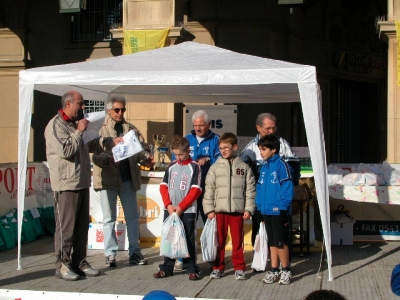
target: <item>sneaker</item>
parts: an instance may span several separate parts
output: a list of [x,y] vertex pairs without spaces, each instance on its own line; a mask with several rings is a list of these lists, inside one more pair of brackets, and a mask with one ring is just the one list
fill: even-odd
[[66,265],[63,262],[59,270],[56,270],[55,277],[61,279],[68,281],[75,281],[80,279],[80,278],[79,274],[78,274],[72,270]]
[[80,279],[80,276],[74,272],[72,271],[67,271],[62,273],[57,271],[56,270],[55,277],[61,279],[68,281],[75,281]]
[[100,271],[95,269],[90,266],[88,266],[84,269],[82,269],[76,268],[78,269],[73,269],[73,273],[74,272],[80,276],[86,277],[94,277],[99,275],[100,273]]
[[290,282],[292,277],[292,272],[290,270],[284,271],[286,270],[282,270],[281,273],[280,277],[279,284],[287,285],[291,283]]
[[188,275],[189,280],[199,280],[199,274],[198,274],[194,272],[190,273]]
[[271,284],[279,280],[279,276],[280,274],[281,273],[277,272],[268,271],[262,281],[267,284]]
[[166,273],[160,270],[156,273],[152,275],[154,276],[153,277],[158,279],[172,276],[173,275],[164,274]]
[[210,273],[210,278],[213,279],[219,279],[225,275],[223,271],[219,270],[213,270],[211,274]]
[[100,273],[100,271],[95,269],[90,266],[89,267],[85,267],[87,268],[81,270],[84,274],[85,276],[92,277],[98,276]]
[[235,279],[238,280],[246,280],[246,276],[244,272],[242,270],[239,270],[235,271]]
[[147,261],[145,260],[143,255],[142,254],[140,250],[136,250],[129,258],[129,263],[133,265],[147,265]]
[[105,264],[110,267],[116,267],[117,263],[116,265],[116,259],[114,255],[110,255],[106,257],[106,259]]

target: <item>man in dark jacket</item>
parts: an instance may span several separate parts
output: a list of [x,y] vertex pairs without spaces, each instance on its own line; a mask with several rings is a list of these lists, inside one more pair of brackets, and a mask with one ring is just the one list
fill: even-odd
[[[101,203],[103,215],[104,251],[106,265],[112,267],[116,267],[116,257],[118,250],[118,243],[115,231],[117,195],[119,198],[123,208],[127,231],[129,245],[128,249],[129,259],[129,263],[133,265],[146,265],[147,263],[143,256],[138,242],[139,238],[139,219],[136,192],[141,188],[141,174],[139,164],[151,161],[149,151],[144,150],[115,164],[111,150],[98,155],[93,155],[92,159],[94,164],[93,171],[93,180],[94,190],[101,190]],[[104,123],[99,133],[102,137],[115,137],[122,136],[133,130],[137,138],[142,144],[146,148],[143,137],[139,130],[132,124],[128,123],[124,118],[124,113],[126,110],[126,101],[123,96],[115,95],[110,97],[107,103],[107,115]]]

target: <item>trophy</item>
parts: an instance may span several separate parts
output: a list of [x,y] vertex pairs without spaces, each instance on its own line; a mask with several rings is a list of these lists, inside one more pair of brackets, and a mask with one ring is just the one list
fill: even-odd
[[154,166],[154,170],[166,170],[167,167],[165,163],[165,156],[167,152],[168,154],[169,149],[169,145],[166,141],[166,135],[153,134],[154,149],[153,152],[157,151],[158,155],[158,160]]

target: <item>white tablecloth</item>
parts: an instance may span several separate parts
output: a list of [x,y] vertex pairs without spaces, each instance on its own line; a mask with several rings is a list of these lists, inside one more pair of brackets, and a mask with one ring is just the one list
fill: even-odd
[[400,186],[351,186],[337,185],[329,186],[329,193],[330,197],[337,199],[350,200],[362,202],[375,203],[396,205],[400,205]]

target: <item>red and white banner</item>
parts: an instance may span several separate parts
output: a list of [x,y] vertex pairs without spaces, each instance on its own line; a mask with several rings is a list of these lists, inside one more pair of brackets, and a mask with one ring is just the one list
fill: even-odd
[[[49,172],[47,166],[43,163],[28,163],[27,167],[25,193],[25,210],[38,207],[54,206],[53,198],[53,194],[51,189]],[[12,209],[18,207],[17,192],[17,175],[18,166],[16,162],[12,164],[6,164],[0,165],[0,215],[3,215],[7,213]]]

